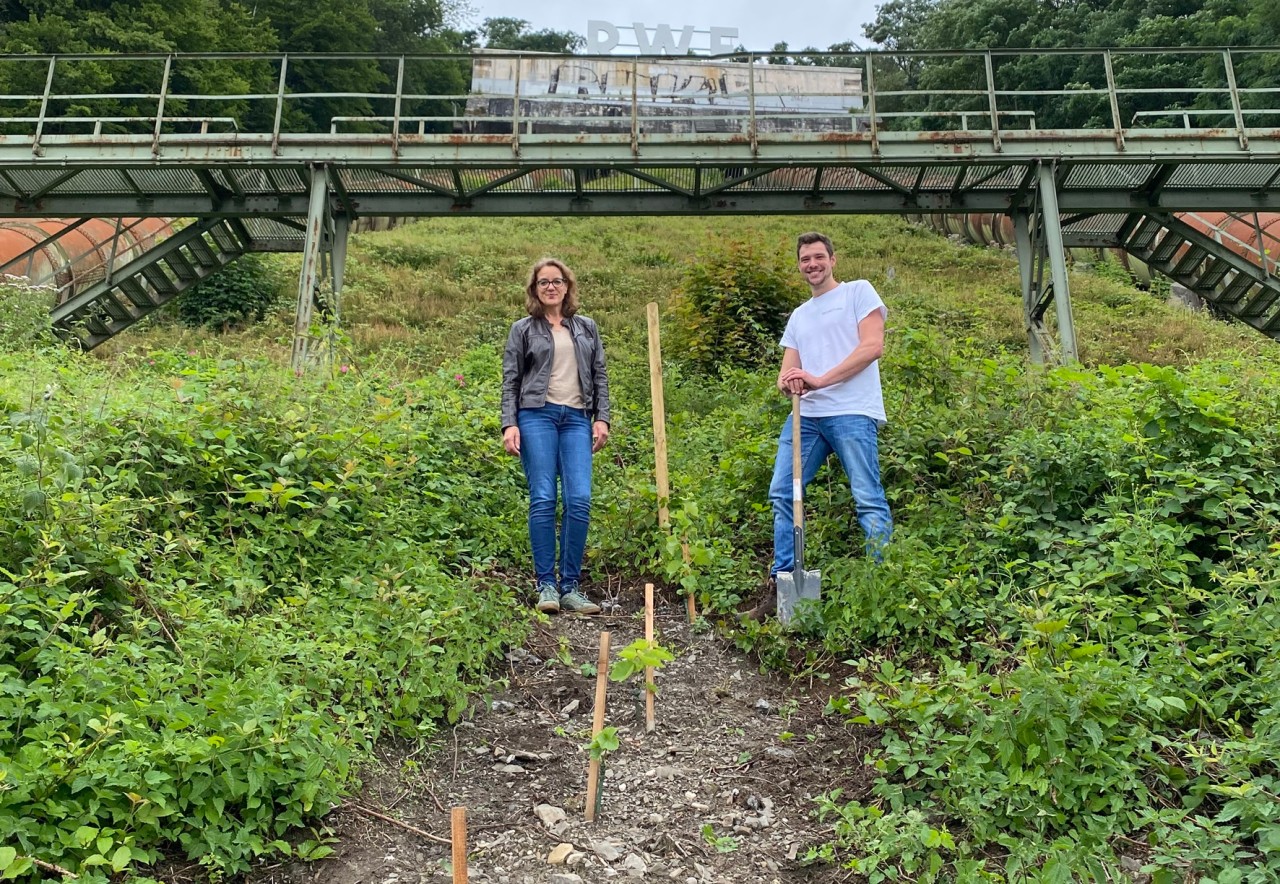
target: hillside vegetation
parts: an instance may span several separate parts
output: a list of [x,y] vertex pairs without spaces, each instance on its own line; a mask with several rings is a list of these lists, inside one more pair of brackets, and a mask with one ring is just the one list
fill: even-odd
[[[31,294],[6,289],[0,453],[0,871],[23,880],[70,870],[87,880],[146,875],[150,865],[175,852],[225,875],[277,851],[324,856],[322,820],[376,740],[393,735],[430,745],[530,624],[523,482],[517,461],[502,454],[498,410],[501,342],[522,307],[524,273],[544,253],[562,257],[578,272],[585,312],[599,319],[610,360],[616,426],[598,460],[588,568],[592,581],[653,579],[692,588],[725,635],[767,665],[825,681],[833,717],[878,730],[873,788],[847,795],[838,781],[814,806],[831,828],[812,856],[878,881],[1112,881],[1140,870],[1155,882],[1266,882],[1280,874],[1280,606],[1280,364],[1272,341],[1166,305],[1109,273],[1072,275],[1083,365],[1049,370],[1027,365],[1014,258],[952,243],[891,218],[431,220],[355,241],[334,361],[297,378],[286,368],[291,322],[286,309],[257,326],[211,338],[160,321],[82,357],[37,337]],[[729,614],[758,587],[772,550],[766,491],[785,403],[772,387],[778,353],[754,292],[797,304],[804,294],[792,269],[794,234],[818,222],[837,241],[839,278],[870,278],[891,311],[883,373],[890,416],[880,453],[898,530],[883,566],[863,561],[851,497],[837,469],[812,485],[808,560],[823,571],[823,616],[786,636],[775,625],[740,627]],[[674,539],[657,529],[644,308],[653,299],[662,307]]]

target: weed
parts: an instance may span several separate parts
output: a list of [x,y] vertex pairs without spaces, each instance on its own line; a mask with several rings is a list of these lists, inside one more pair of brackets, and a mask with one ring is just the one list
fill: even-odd
[[741,845],[737,837],[730,835],[717,835],[711,824],[704,824],[700,831],[704,841],[719,853],[726,854],[737,851]]

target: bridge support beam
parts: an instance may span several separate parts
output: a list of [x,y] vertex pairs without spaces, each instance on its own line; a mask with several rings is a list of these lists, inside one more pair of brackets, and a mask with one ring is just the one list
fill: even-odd
[[[1063,238],[1053,168],[1043,164],[1038,170],[1035,205],[1016,208],[1012,213],[1019,262],[1025,324],[1032,361],[1040,365],[1052,360],[1056,351],[1058,361],[1065,363],[1078,361]],[[1054,306],[1058,328],[1057,346],[1043,320],[1051,302]],[[1050,279],[1044,280],[1047,263]]]
[[327,306],[329,325],[328,343],[329,347],[329,358],[331,363],[338,349],[337,331],[341,321],[341,301],[348,241],[351,222],[350,216],[345,214],[335,214],[333,218],[332,240],[329,251],[331,287],[331,299]]
[[1078,361],[1074,325],[1054,171],[1051,165],[1041,163],[1038,174],[1039,196],[1041,209],[1040,217],[1044,235],[1043,242],[1049,260],[1055,309],[1058,321],[1058,332],[1061,359],[1065,363]]
[[321,277],[321,255],[328,213],[328,179],[326,167],[314,164],[311,168],[310,195],[304,242],[302,266],[300,273],[291,364],[295,372],[300,373],[306,369],[310,339],[310,332],[318,288]]
[[1029,351],[1032,363],[1044,365],[1051,351],[1048,332],[1043,323],[1043,309],[1040,304],[1039,285],[1035,272],[1038,266],[1033,250],[1030,211],[1018,210],[1013,213],[1016,249],[1018,255],[1024,313],[1024,326],[1028,336]]

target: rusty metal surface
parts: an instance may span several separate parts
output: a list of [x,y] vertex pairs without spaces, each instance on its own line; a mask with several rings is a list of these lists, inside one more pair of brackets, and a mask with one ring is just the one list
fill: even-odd
[[50,218],[37,221],[0,220],[0,275],[24,277],[34,285],[52,287],[51,303],[61,302],[104,277],[108,267],[119,268],[173,233],[173,223],[165,219],[145,218],[97,219]]

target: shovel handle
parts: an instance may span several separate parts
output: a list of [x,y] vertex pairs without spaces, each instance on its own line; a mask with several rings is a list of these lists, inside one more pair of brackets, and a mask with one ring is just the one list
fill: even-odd
[[800,394],[792,394],[792,439],[793,519],[795,539],[795,571],[802,571],[803,565],[804,516],[803,507],[803,492],[801,435]]

